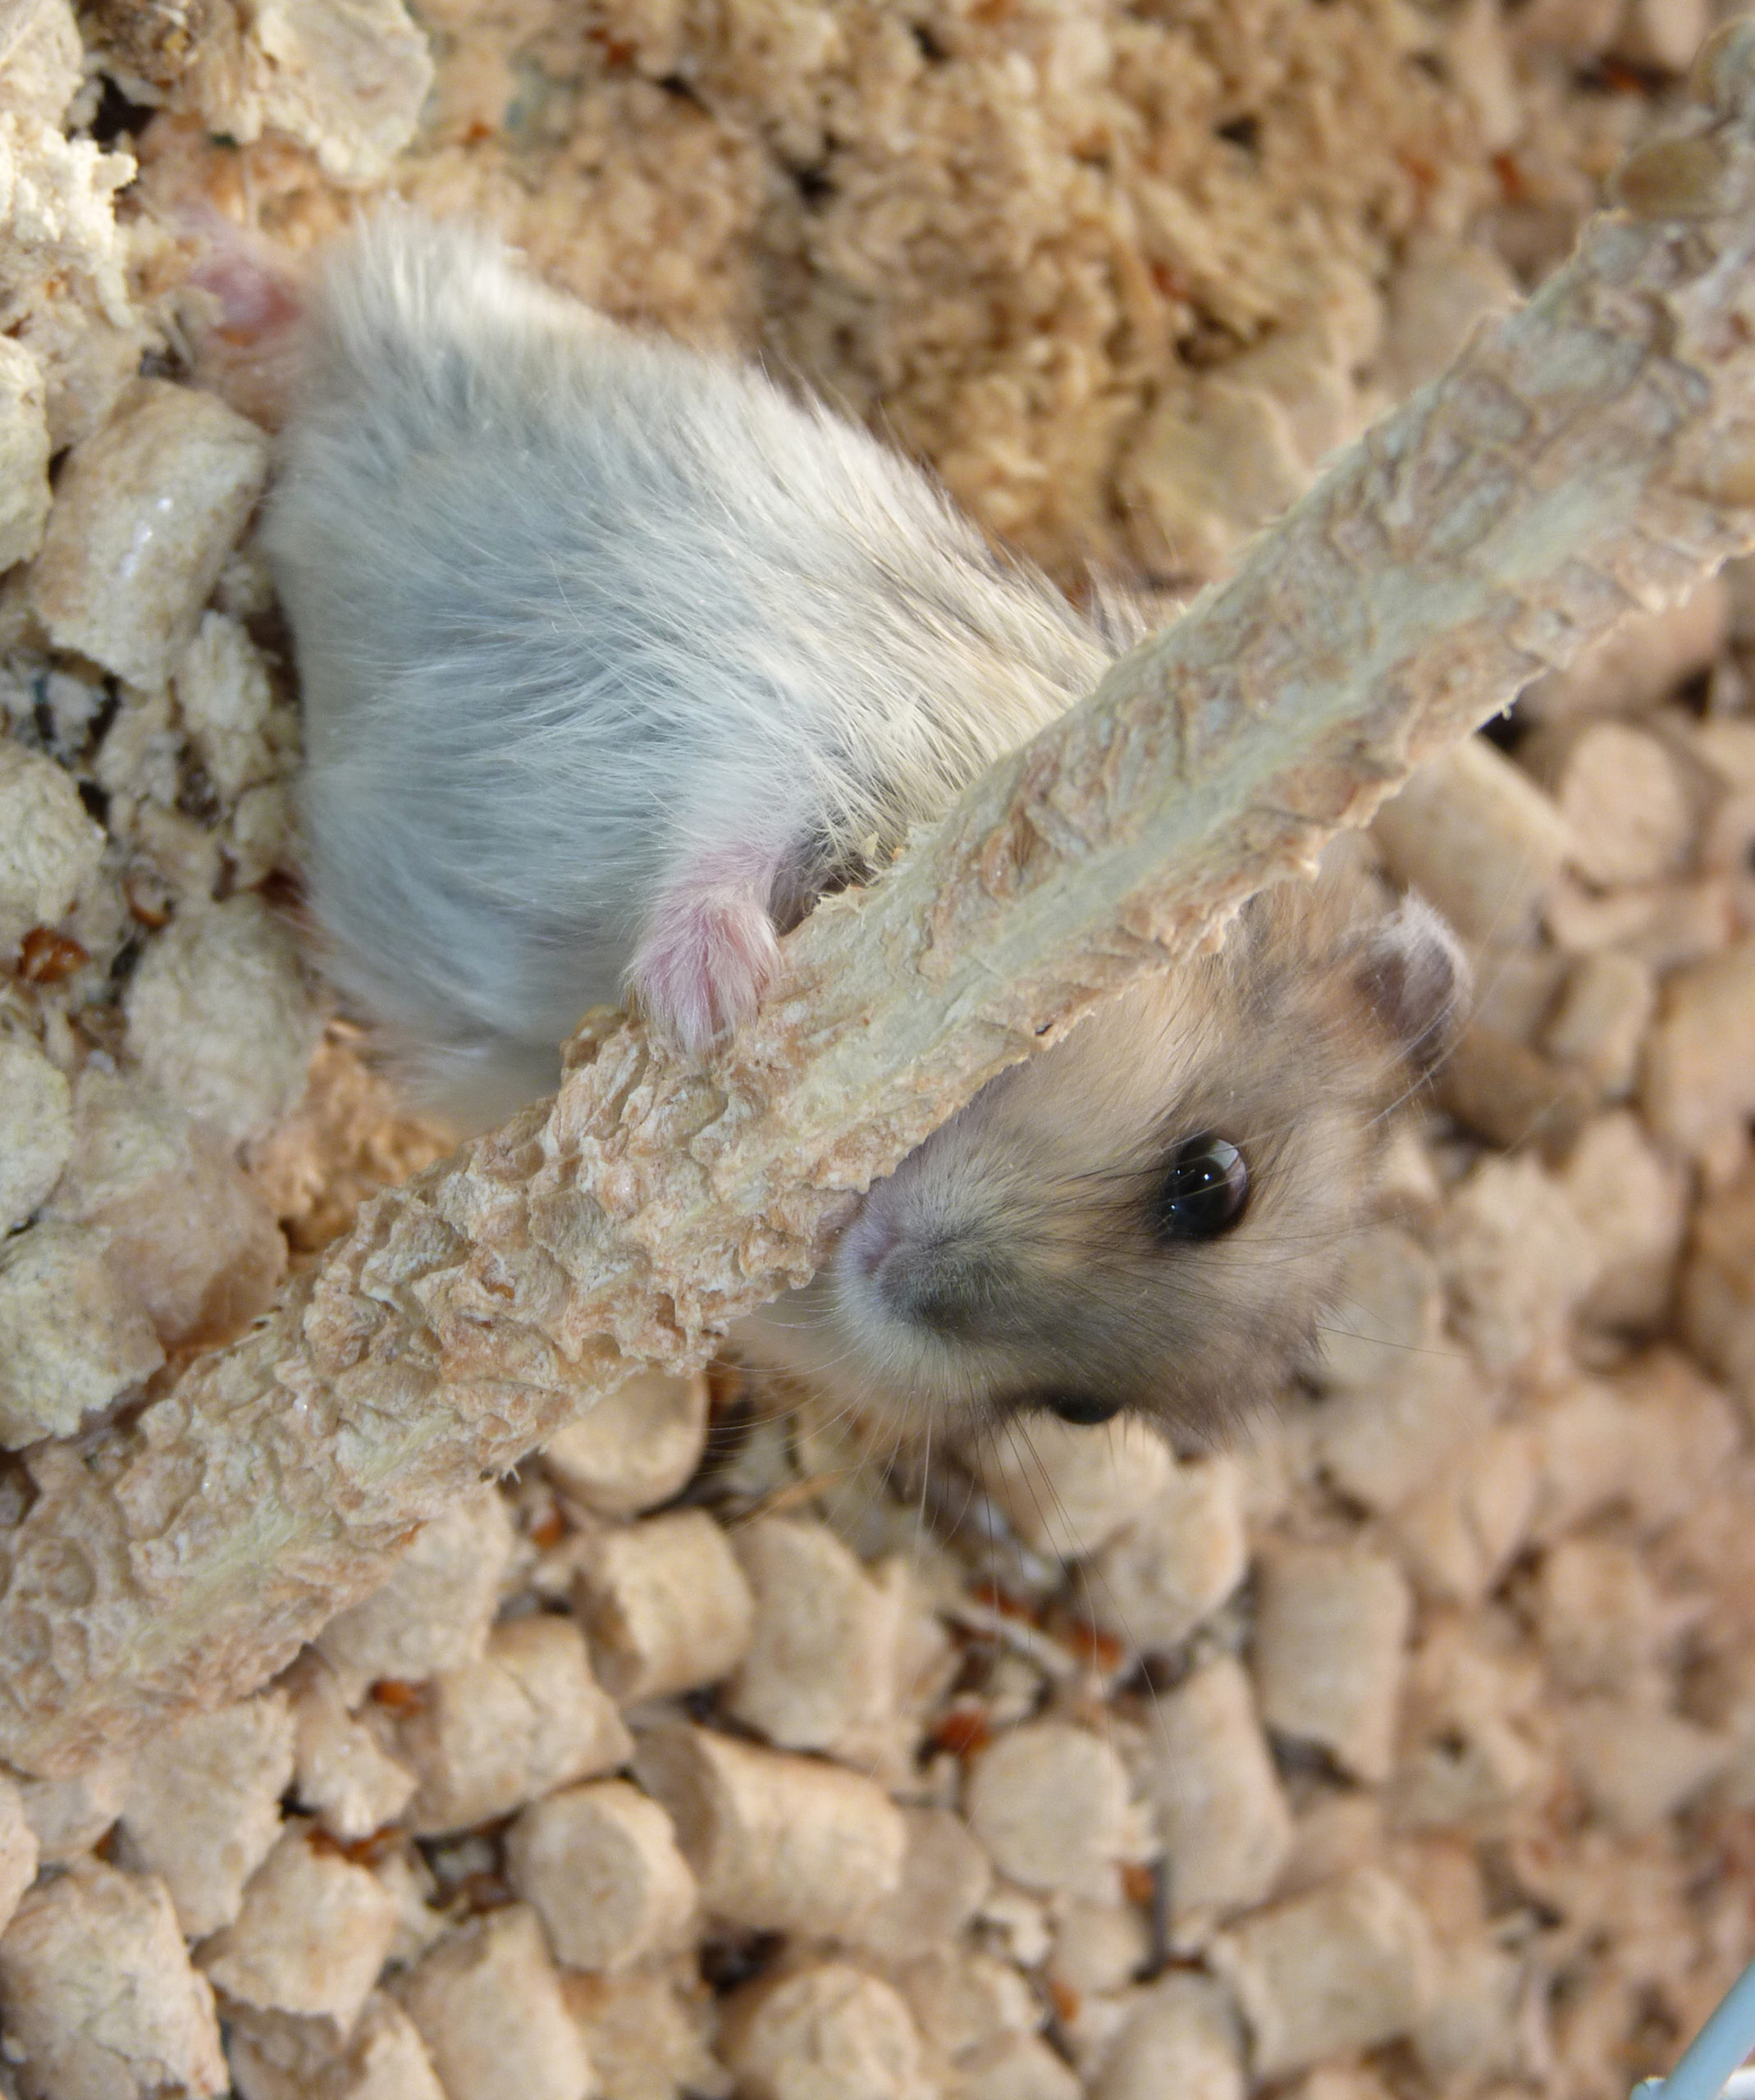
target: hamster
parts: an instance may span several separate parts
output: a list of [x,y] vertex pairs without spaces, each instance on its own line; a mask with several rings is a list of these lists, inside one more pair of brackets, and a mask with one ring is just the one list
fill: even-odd
[[[996,555],[925,476],[858,430],[736,364],[628,332],[524,276],[491,238],[397,211],[378,214],[330,252],[313,291],[263,538],[293,635],[305,707],[304,877],[332,977],[409,1060],[427,1097],[467,1124],[493,1121],[556,1084],[559,1045],[587,1006],[628,994],[683,1048],[699,1051],[739,1023],[784,966],[777,939],[829,889],[866,879],[971,780],[1094,687],[1119,643],[1031,570]],[[1334,1290],[1342,1241],[1360,1212],[1383,1113],[1443,1035],[1463,981],[1460,951],[1436,915],[1416,902],[1355,922],[1333,883],[1256,899],[1218,954],[1147,980],[1028,1064],[1003,1074],[866,1197],[821,1276],[737,1330],[738,1344],[912,1425],[1040,1406],[1080,1422],[1140,1408],[1186,1440],[1282,1386]]]

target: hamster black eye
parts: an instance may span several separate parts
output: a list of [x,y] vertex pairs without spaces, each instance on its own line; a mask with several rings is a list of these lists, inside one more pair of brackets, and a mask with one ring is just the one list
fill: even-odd
[[1197,1241],[1215,1238],[1237,1223],[1247,1203],[1250,1184],[1248,1166],[1240,1150],[1227,1140],[1212,1133],[1200,1133],[1185,1140],[1174,1153],[1149,1203],[1151,1228],[1160,1242]]
[[1091,1394],[1070,1391],[1042,1395],[1040,1405],[1062,1420],[1075,1426],[1096,1426],[1113,1419],[1121,1410],[1121,1402]]

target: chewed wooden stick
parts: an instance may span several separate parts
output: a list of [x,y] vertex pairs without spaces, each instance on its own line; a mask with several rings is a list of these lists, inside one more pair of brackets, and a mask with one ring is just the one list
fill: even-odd
[[503,1470],[640,1365],[699,1363],[729,1322],[813,1270],[850,1199],[1001,1071],[1131,980],[1213,938],[1249,893],[1309,863],[1337,828],[1362,823],[1419,762],[1460,737],[1635,605],[1666,603],[1755,540],[1755,28],[1737,25],[1701,61],[1701,107],[1621,171],[1622,209],[1593,221],[1576,255],[1522,312],[1476,337],[1446,375],[1375,427],[1181,620],[1117,664],[1090,699],[980,781],[870,890],[829,901],[789,939],[779,995],[708,1065],[692,1067],[651,1043],[638,1022],[589,1016],[559,1095],[366,1207],[354,1230],[239,1344],[198,1362],[134,1423],[82,1448],[44,1446],[30,1457],[37,1500],[5,1540],[0,1614],[0,1754],[24,1771],[60,1775],[189,1711],[244,1694],[383,1575],[413,1528],[479,1479]]

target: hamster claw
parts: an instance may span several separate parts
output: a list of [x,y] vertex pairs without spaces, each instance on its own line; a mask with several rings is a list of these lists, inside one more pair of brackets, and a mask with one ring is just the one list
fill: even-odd
[[779,947],[767,902],[778,861],[766,856],[726,854],[699,862],[662,895],[649,918],[627,975],[628,989],[656,1029],[691,1052],[702,1052],[747,1019],[779,966]]

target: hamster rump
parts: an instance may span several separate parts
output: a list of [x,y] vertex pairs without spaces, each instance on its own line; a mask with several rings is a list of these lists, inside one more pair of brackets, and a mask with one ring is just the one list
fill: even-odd
[[663,1032],[699,1048],[745,1015],[779,965],[776,938],[829,886],[859,877],[977,774],[1094,685],[1111,651],[1047,582],[997,556],[924,477],[856,428],[793,399],[756,372],[625,331],[525,278],[486,235],[383,212],[333,249],[316,277],[265,534],[300,664],[308,739],[302,801],[308,897],[338,983],[409,1054],[430,1097],[468,1123],[492,1120],[556,1084],[559,1046],[587,1006],[631,992]]
[[1418,899],[1361,920],[1351,884],[1332,877],[1314,891],[1287,886],[1248,905],[1220,951],[1131,987],[1041,1055],[1001,1075],[871,1191],[817,1278],[743,1323],[736,1340],[754,1358],[806,1375],[851,1404],[916,1427],[925,1419],[980,1427],[1020,1409],[1044,1408],[1074,1422],[1099,1422],[1125,1409],[1149,1416],[1178,1445],[1197,1447],[1283,1390],[1336,1296],[1347,1239],[1363,1219],[1388,1114],[1444,1045],[1467,995],[1467,963],[1445,924]]

